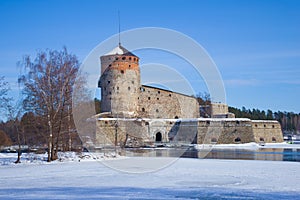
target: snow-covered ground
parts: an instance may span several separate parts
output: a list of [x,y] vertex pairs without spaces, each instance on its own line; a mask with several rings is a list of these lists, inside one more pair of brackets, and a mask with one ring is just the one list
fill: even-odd
[[[152,173],[139,173],[135,174],[116,171],[104,165],[122,164],[126,165],[127,162],[144,163],[168,162],[170,158],[147,158],[143,157],[131,158],[116,158],[108,157],[108,159],[102,155],[86,155],[80,158],[71,153],[69,156],[63,155],[61,161],[56,161],[51,163],[47,163],[37,158],[32,160],[31,164],[25,162],[17,165],[8,163],[0,166],[0,199],[300,199],[300,163],[296,162],[229,160],[197,159],[180,158],[167,167]],[[132,171],[140,171],[139,166],[130,165]],[[0,154],[1,161],[5,156],[10,157],[6,154]],[[104,160],[102,163],[98,160]]]
[[[107,154],[99,153],[89,153],[85,152],[81,153],[71,152],[58,152],[58,159],[52,162],[74,162],[87,161],[104,161],[114,159],[118,159],[122,158],[121,156],[117,155],[114,154],[116,153],[105,153]],[[21,161],[22,162],[17,165],[38,164],[50,164],[46,162],[47,160],[47,153],[43,154],[27,153],[22,153],[21,157]],[[3,165],[15,165],[14,163],[17,159],[17,153],[0,153],[0,166]]]

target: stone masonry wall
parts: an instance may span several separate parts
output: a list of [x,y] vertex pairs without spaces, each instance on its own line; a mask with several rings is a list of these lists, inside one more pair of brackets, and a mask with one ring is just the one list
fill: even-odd
[[128,119],[119,120],[106,118],[108,120],[104,119],[97,121],[97,135],[96,140],[100,144],[106,143],[109,144],[114,145],[116,130],[118,134],[117,140],[119,145],[124,143],[127,134],[132,138],[139,140],[139,144],[154,143],[156,139],[156,135],[160,133],[162,137],[160,142],[170,142],[206,144],[228,144],[241,143],[258,142],[256,143],[264,142],[268,143],[275,142],[282,142],[283,140],[280,124],[276,121],[269,121],[253,120],[241,118],[231,119],[212,119],[202,118],[187,120],[189,119]]
[[254,142],[254,136],[252,132],[252,127],[251,120],[247,119],[236,119],[232,120],[226,119],[228,120],[222,119],[208,119],[204,120],[200,120],[198,123],[198,127],[197,144],[210,144],[214,143],[221,144],[246,143],[250,142]]
[[[150,141],[149,135],[148,132],[147,127],[144,122],[136,120],[118,120],[114,118],[109,118],[105,119],[103,118],[102,120],[98,120],[97,123],[96,145],[97,147],[106,146],[114,146],[115,144],[115,139],[117,139],[117,145],[120,146],[124,145],[124,143],[126,139],[126,134],[128,134],[128,138],[130,138],[134,139],[135,140],[141,145]],[[127,141],[129,142],[130,139]]]
[[112,115],[116,117],[126,116],[127,117],[135,117],[137,112],[138,104],[138,100],[140,85],[140,74],[138,62],[138,58],[131,56],[120,56],[117,55],[113,56],[105,56],[101,57],[102,69],[105,69],[100,78],[99,85],[101,88],[101,112],[112,112]]
[[216,115],[224,115],[228,114],[228,106],[226,104],[218,103],[211,103],[210,108],[210,116],[213,117]]
[[281,127],[278,121],[272,121],[256,120],[252,120],[252,127],[255,140],[255,142],[259,143],[260,142],[272,143],[273,142],[283,142],[283,138],[282,134]]
[[199,106],[197,101],[195,98],[170,91],[161,89],[148,86],[141,86],[138,104],[139,106],[138,113],[139,117],[146,118],[159,118],[157,119],[164,118],[168,119],[183,118],[199,118]]

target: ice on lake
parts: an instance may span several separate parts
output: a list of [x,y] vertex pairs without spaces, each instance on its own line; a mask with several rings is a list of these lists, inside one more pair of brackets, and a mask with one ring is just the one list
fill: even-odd
[[[200,159],[180,158],[167,167],[151,173],[138,173],[136,174],[117,171],[105,166],[102,162],[92,159],[80,162],[76,160],[65,162],[55,162],[51,163],[39,162],[31,164],[24,164],[16,165],[12,164],[0,166],[0,199],[300,199],[300,162],[294,162],[265,161],[247,160],[234,160]],[[149,158],[142,157],[136,158],[135,162],[141,162],[151,163],[155,158]],[[126,166],[127,158],[120,159],[109,159],[104,162],[123,162]]]

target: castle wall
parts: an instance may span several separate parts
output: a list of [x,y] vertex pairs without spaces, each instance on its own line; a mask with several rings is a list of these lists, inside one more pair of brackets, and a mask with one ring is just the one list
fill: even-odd
[[222,115],[227,115],[228,113],[228,106],[226,104],[218,103],[211,103],[210,108],[210,116],[214,118],[215,117]]
[[141,145],[150,141],[151,139],[148,133],[148,128],[145,124],[145,122],[134,120],[126,119],[128,120],[122,120],[114,118],[104,118],[102,119],[97,121],[97,128],[96,141],[97,141],[95,145],[99,147],[100,146],[114,146],[115,144],[115,140],[117,140],[117,145],[120,146],[124,145],[124,143],[126,139],[127,134],[129,138],[133,138]]
[[260,120],[252,120],[252,127],[255,140],[255,142],[259,143],[260,142],[272,143],[273,142],[283,142],[283,137],[281,127],[278,121]]
[[161,134],[161,138],[159,142],[165,142],[163,143],[174,142],[184,143],[188,144],[193,142],[197,134],[197,121],[184,121],[173,119],[126,119],[106,118],[100,118],[97,122],[96,146],[114,146],[116,138],[117,136],[117,144],[123,146],[126,139],[126,133],[128,138],[126,145],[129,145],[130,141],[136,141],[136,146],[142,146],[148,144],[153,144],[157,138],[157,134]]
[[148,86],[141,86],[138,104],[139,105],[139,109],[138,113],[140,117],[147,118],[166,118],[170,119],[181,118],[195,118],[199,117],[199,106],[197,100],[193,97],[188,96],[161,89]]
[[[114,145],[116,130],[117,128],[118,138],[118,145],[123,144],[127,133],[132,138],[140,145],[142,145],[156,142],[157,134],[161,134],[161,140],[157,142],[183,143],[190,144],[190,143],[205,144],[233,144],[255,142],[259,143],[262,137],[266,143],[277,142],[282,142],[283,140],[280,125],[277,121],[272,121],[252,120],[244,118],[229,119],[213,118],[181,119],[128,119],[118,120],[110,118],[103,118],[97,122],[97,141],[103,141],[99,143],[104,143],[103,135],[107,136],[105,140]],[[118,124],[116,128],[116,123]]]
[[254,136],[252,132],[252,127],[251,120],[247,119],[206,119],[198,121],[198,127],[197,144],[210,144],[214,143],[221,144],[246,143],[250,142],[254,142]]
[[180,109],[179,111],[180,113],[179,118],[198,118],[200,117],[199,112],[199,104],[197,100],[193,97],[192,97],[185,95],[177,93],[174,93],[175,98],[179,101],[179,107],[176,109]]

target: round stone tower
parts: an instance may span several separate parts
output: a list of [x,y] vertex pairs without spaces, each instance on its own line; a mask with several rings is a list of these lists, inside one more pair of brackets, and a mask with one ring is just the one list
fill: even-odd
[[140,83],[140,79],[139,58],[135,55],[120,45],[108,53],[100,57],[101,61],[101,76],[99,82],[99,87],[101,87],[101,112],[111,112],[113,117],[136,117],[137,111]]

